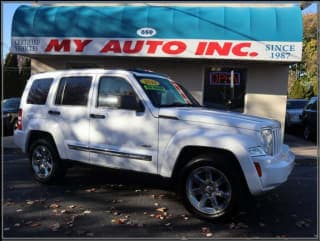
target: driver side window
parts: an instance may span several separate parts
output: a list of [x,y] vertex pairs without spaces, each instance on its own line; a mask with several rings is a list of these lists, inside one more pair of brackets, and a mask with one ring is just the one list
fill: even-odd
[[100,78],[99,83],[98,92],[97,107],[107,107],[121,109],[121,101],[125,101],[127,98],[128,100],[133,97],[131,96],[136,96],[134,91],[130,84],[124,79],[119,77],[115,77],[105,76]]

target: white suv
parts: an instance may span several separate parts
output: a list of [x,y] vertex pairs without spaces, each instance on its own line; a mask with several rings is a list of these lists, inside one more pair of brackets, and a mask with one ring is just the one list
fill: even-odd
[[274,120],[234,113],[218,111],[201,107],[188,91],[182,86],[163,75],[148,71],[136,70],[116,70],[89,69],[85,70],[59,71],[33,75],[28,82],[22,96],[18,120],[18,127],[14,134],[15,143],[29,155],[31,169],[34,176],[40,183],[50,183],[59,180],[65,175],[69,160],[81,162],[107,167],[124,169],[155,174],[172,180],[188,209],[199,217],[209,219],[219,219],[227,217],[233,212],[241,194],[246,190],[255,195],[271,189],[286,181],[294,166],[294,156],[287,146],[282,144],[280,123]]

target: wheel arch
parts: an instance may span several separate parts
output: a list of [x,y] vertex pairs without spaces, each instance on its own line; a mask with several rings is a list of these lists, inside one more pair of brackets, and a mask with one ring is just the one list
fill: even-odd
[[31,130],[29,133],[26,144],[26,148],[27,152],[30,152],[30,147],[31,147],[33,142],[39,139],[46,139],[50,141],[53,145],[57,151],[58,154],[60,158],[60,156],[59,152],[53,137],[49,132],[42,131],[36,130]]
[[242,169],[239,162],[234,153],[233,153],[229,150],[224,149],[220,148],[201,146],[195,146],[189,145],[191,146],[185,146],[181,151],[175,163],[172,173],[171,178],[173,182],[174,183],[178,183],[178,180],[180,172],[179,171],[183,169],[184,166],[188,164],[191,160],[197,156],[208,154],[206,155],[218,154],[226,157],[225,161],[233,167],[231,168],[235,168],[240,174],[240,177],[243,182],[246,191],[248,191],[248,184],[245,177]]

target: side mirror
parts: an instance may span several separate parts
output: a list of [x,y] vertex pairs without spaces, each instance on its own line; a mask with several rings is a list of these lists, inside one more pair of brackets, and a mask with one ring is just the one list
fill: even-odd
[[136,96],[128,95],[127,95],[119,97],[121,98],[120,103],[121,101],[120,107],[121,109],[134,110],[138,112],[144,112],[145,109],[141,101],[137,100]]

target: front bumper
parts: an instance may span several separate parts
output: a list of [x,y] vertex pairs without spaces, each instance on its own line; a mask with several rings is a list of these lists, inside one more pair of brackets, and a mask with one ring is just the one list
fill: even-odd
[[274,156],[264,156],[252,157],[253,162],[259,163],[262,172],[262,176],[260,178],[261,190],[254,194],[258,194],[272,189],[287,181],[288,177],[293,170],[295,157],[293,153],[292,153],[287,145],[282,145],[282,151]]

